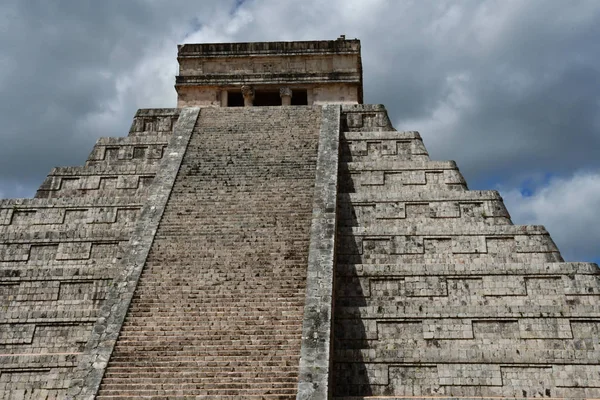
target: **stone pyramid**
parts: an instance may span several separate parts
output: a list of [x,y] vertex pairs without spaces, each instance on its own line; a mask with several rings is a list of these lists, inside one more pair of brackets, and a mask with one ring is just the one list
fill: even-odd
[[454,162],[430,160],[419,133],[395,131],[383,106],[363,104],[360,41],[341,38],[334,41],[197,44],[179,46],[178,108],[138,110],[128,136],[99,139],[84,166],[53,168],[33,199],[0,200],[0,399],[431,399],[600,398],[600,271],[595,264],[565,262],[543,226],[514,226],[497,191],[470,191]]

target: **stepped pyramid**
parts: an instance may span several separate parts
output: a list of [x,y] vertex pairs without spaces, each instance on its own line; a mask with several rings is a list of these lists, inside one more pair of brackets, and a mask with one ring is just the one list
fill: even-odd
[[341,38],[333,41],[191,44],[179,46],[178,108],[138,110],[127,137],[99,138],[84,166],[53,168],[33,199],[0,200],[0,399],[409,399],[600,398],[600,274],[596,264],[565,262],[543,226],[514,226],[498,192],[469,190],[454,161],[431,161],[419,133],[395,131],[383,106],[363,104],[360,41]]

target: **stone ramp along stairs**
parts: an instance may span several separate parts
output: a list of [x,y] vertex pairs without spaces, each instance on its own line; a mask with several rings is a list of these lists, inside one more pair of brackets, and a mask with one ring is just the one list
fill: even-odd
[[153,244],[98,393],[98,400],[150,396],[244,396],[293,397],[296,392],[304,302],[307,258],[321,111],[320,107],[305,107],[288,110],[280,108],[204,109],[195,127]]
[[[320,184],[323,128],[328,121],[327,107],[313,106],[139,110],[127,137],[99,139],[84,166],[54,168],[32,199],[1,200],[0,210],[0,399],[204,399],[240,398],[289,399],[312,394],[312,398],[338,398],[600,398],[600,275],[596,264],[565,262],[543,226],[514,226],[497,191],[470,191],[454,162],[431,161],[419,133],[394,131],[383,105],[338,105],[335,124],[339,133],[337,175],[329,189],[337,190],[337,209],[316,200],[325,188]],[[319,205],[331,224],[322,234],[336,244],[335,285],[327,283],[326,272],[311,270],[312,241]],[[323,325],[313,325],[316,309]],[[310,328],[318,334],[311,347]]]

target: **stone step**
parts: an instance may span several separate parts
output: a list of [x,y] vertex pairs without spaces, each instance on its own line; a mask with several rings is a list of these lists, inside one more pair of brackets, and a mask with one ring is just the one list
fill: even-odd
[[[291,123],[289,114],[280,108],[247,110],[203,109],[187,150],[175,185],[113,353],[97,399],[108,395],[159,396],[168,397],[189,394],[195,396],[276,397],[281,394],[291,398],[295,397],[304,306],[305,280],[314,187],[320,108],[302,107]],[[111,381],[112,372],[125,373],[130,369],[134,372]],[[175,377],[177,383],[164,382],[165,377]],[[137,374],[145,373],[147,378],[140,381]],[[133,385],[141,390],[132,392]]]
[[217,359],[214,355],[206,355],[202,357],[180,357],[175,354],[158,358],[154,357],[147,360],[142,359],[141,354],[137,354],[133,362],[131,357],[120,357],[118,353],[113,353],[110,362],[110,370],[114,367],[126,368],[152,366],[180,367],[183,371],[187,371],[191,368],[204,368],[204,366],[223,367],[229,367],[239,365],[245,366],[251,363],[257,370],[265,366],[269,367],[281,365],[297,365],[299,358],[299,353],[287,354],[286,353],[275,356],[270,354],[263,354],[258,359],[254,356],[241,356],[233,354],[219,354]]
[[184,393],[174,392],[177,394],[173,394],[162,391],[152,391],[140,393],[118,393],[105,395],[101,393],[94,398],[101,400],[115,400],[136,399],[165,400],[176,400],[199,399],[205,400],[234,399],[253,399],[276,400],[291,400],[295,398],[294,392],[268,390],[244,391],[241,393],[235,390],[227,391],[221,390],[216,393],[202,392],[198,393],[194,392],[188,393]]
[[[225,395],[221,394],[217,395],[197,395],[193,394],[189,395],[176,394],[178,395],[168,395],[169,400],[196,400],[200,399],[205,400],[281,400],[290,400],[295,399],[295,394],[265,394],[251,395],[247,394],[239,395]],[[139,395],[98,395],[95,399],[104,400],[122,400],[139,399]],[[168,398],[162,395],[148,395],[143,397],[144,399],[151,400],[166,400]]]
[[[130,377],[134,374],[136,378],[155,377],[160,377],[166,374],[171,375],[178,375],[175,379],[181,379],[188,375],[199,376],[204,374],[211,375],[221,374],[228,375],[251,373],[269,375],[285,374],[283,375],[297,374],[297,364],[298,358],[296,358],[296,365],[292,362],[286,364],[276,363],[272,365],[266,365],[263,363],[258,370],[253,361],[244,363],[239,361],[231,362],[226,362],[210,361],[203,363],[203,369],[192,369],[183,373],[181,368],[190,365],[195,363],[182,363],[181,365],[174,364],[170,367],[163,362],[161,366],[150,363],[137,363],[140,365],[115,366],[110,368],[105,374],[106,377]],[[200,365],[197,361],[195,364]]]
[[201,380],[197,380],[190,377],[187,382],[174,382],[132,383],[125,380],[113,383],[102,383],[101,390],[107,394],[114,390],[131,391],[166,390],[190,391],[227,389],[228,390],[247,390],[252,391],[258,389],[267,389],[294,390],[296,385],[295,380],[278,377],[278,379],[283,381],[274,382],[267,379],[263,380],[249,379],[245,377],[248,381],[242,382],[238,380],[227,380],[221,383],[214,383],[213,379]]

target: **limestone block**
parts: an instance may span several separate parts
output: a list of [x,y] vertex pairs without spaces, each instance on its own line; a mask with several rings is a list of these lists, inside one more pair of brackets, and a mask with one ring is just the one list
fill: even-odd
[[544,235],[516,235],[515,238],[516,252],[524,253],[537,252],[558,252],[558,249],[548,234]]
[[525,281],[528,295],[537,297],[541,300],[542,298],[550,300],[552,299],[557,300],[560,296],[564,296],[565,290],[561,277],[557,276],[550,276],[546,277],[542,276],[532,276],[526,278]]
[[383,203],[376,203],[375,208],[375,219],[399,219],[406,218],[406,214],[405,203],[401,202],[387,202]]
[[341,322],[337,322],[334,332],[337,340],[376,340],[378,337],[378,324],[376,320],[349,320]]
[[371,277],[370,282],[370,295],[378,297],[376,298],[387,297],[398,297],[402,296],[405,291],[404,288],[404,279],[398,278],[386,278],[388,279],[380,278],[376,279]]
[[39,244],[32,244],[30,250],[29,257],[28,261],[33,262],[43,262],[50,263],[55,260],[58,253],[58,244],[52,244],[43,243]]
[[72,190],[81,189],[82,184],[81,177],[65,177],[57,176],[52,182],[52,186],[50,190],[56,190],[54,191],[63,190]]
[[489,201],[485,201],[483,204],[483,213],[485,217],[501,217],[510,218],[510,215],[504,204],[502,200],[493,200]]
[[564,286],[564,291],[566,295],[600,295],[600,275],[567,275],[562,277],[562,281]]
[[89,259],[91,251],[92,246],[92,242],[63,242],[59,244],[58,249],[57,260],[76,260]]
[[406,296],[413,297],[448,296],[447,282],[445,277],[429,276],[424,276],[418,277],[405,277],[405,290]]
[[39,190],[60,190],[63,184],[68,187],[70,183],[74,187],[78,186],[78,182],[73,182],[73,180],[77,180],[77,177],[69,182],[63,182],[63,178],[57,176],[49,175],[44,181],[41,186]]
[[21,302],[28,302],[51,301],[58,299],[59,291],[59,281],[26,281],[20,283],[18,291],[14,301]]
[[457,218],[461,217],[461,209],[458,202],[446,201],[437,201],[435,202],[430,202],[429,207],[431,210],[431,218]]
[[36,210],[26,209],[14,209],[12,214],[11,225],[32,225],[36,223]]
[[482,294],[485,296],[526,296],[527,294],[525,280],[523,276],[507,275],[488,275],[483,277],[483,290]]
[[118,180],[120,176],[103,176],[98,179],[100,179],[99,184],[99,189],[103,190],[104,191],[117,189]]
[[352,157],[362,156],[366,156],[369,154],[368,151],[368,142],[365,140],[357,140],[353,141],[349,141],[344,144],[345,143],[342,143],[342,147],[343,149],[346,145],[349,149],[349,155]]
[[525,318],[523,319],[519,319],[519,328],[521,339],[549,339],[553,338],[562,339],[568,339],[573,338],[570,322],[568,319],[560,318]]
[[558,387],[572,387],[576,388],[579,387],[600,388],[600,381],[597,376],[600,376],[600,366],[596,365],[552,365],[554,383]]
[[370,284],[370,280],[367,278],[362,278],[351,277],[347,278],[339,278],[339,285],[336,285],[336,295],[342,297],[367,297],[371,295]]
[[95,207],[89,209],[87,215],[87,219],[86,217],[88,223],[97,224],[113,223],[117,222],[117,207],[103,208]]
[[364,186],[385,185],[385,175],[384,171],[365,171],[360,174],[360,184]]
[[439,384],[439,378],[438,367],[429,365],[419,366],[409,365],[411,366],[395,365],[389,367],[389,386],[381,393],[377,393],[378,395],[393,394],[396,396],[421,396],[442,395],[446,392]]
[[35,324],[0,324],[0,345],[15,344],[23,344],[32,343],[35,330],[36,327]]
[[67,224],[85,224],[89,222],[88,213],[88,208],[82,209],[69,209],[65,210],[64,223]]
[[499,339],[520,339],[520,330],[518,321],[516,320],[473,320],[472,322],[473,334],[474,338],[485,340],[486,339],[495,341]]
[[0,209],[0,225],[7,225],[11,224],[12,219],[13,211],[12,209]]
[[486,215],[484,209],[483,202],[461,202],[459,206],[460,208],[461,218],[474,218],[483,219]]
[[460,172],[456,169],[448,169],[443,171],[443,182],[448,185],[459,185],[467,187],[466,186],[466,182],[464,178]]
[[399,339],[409,339],[411,338],[418,339],[422,337],[423,331],[422,322],[418,320],[403,320],[399,321],[387,320],[377,321],[377,338],[381,343],[383,345]]
[[424,339],[473,339],[473,329],[471,319],[424,319],[422,326],[422,335]]
[[336,239],[337,255],[349,254],[363,254],[363,238],[359,236],[344,236],[338,235]]
[[393,239],[395,254],[420,254],[424,253],[423,237],[418,236],[394,236]]
[[450,254],[452,251],[452,239],[449,237],[444,237],[440,238],[424,238],[423,241],[424,250],[425,254],[437,254],[435,255],[444,254]]
[[106,280],[95,281],[71,282],[60,282],[59,295],[58,300],[104,300],[107,292],[110,281]]
[[483,282],[481,277],[475,277],[471,276],[469,277],[465,277],[448,279],[448,296],[457,301],[462,302],[468,299],[472,301],[482,296],[483,292]]
[[158,117],[157,120],[157,130],[163,132],[167,131],[171,131],[173,127],[173,118],[169,116],[164,116],[166,117]]
[[485,237],[481,236],[453,236],[451,240],[452,240],[452,251],[454,254],[483,253],[487,253],[486,242]]
[[571,328],[573,335],[574,339],[583,339],[596,338],[600,337],[600,319],[596,320],[588,321],[583,321],[571,320]]
[[529,366],[501,366],[502,380],[504,387],[501,394],[505,396],[518,397],[524,396],[549,397],[557,394],[554,391],[555,384],[553,380],[553,372],[552,368],[545,366]]
[[116,187],[118,189],[137,189],[139,186],[139,176],[133,175],[120,175],[117,180]]
[[[435,181],[434,176],[429,176],[429,181],[428,181],[426,172],[422,170],[415,170],[413,171],[406,171],[391,173],[388,174],[389,184],[393,186],[400,185],[426,185]],[[436,172],[435,177],[439,176]]]
[[492,254],[510,254],[516,252],[516,245],[514,237],[486,237],[486,245],[487,253]]
[[353,395],[358,394],[365,390],[370,390],[370,388],[377,388],[383,385],[387,386],[389,382],[388,379],[388,368],[386,364],[368,363],[348,363],[341,368],[338,364],[335,374],[338,378],[334,381],[335,387],[335,392],[344,395]]
[[394,251],[394,247],[391,238],[368,238],[364,237],[363,240],[363,254],[392,254]]
[[[408,143],[410,143],[410,153],[413,155],[421,155],[428,156],[428,152],[419,136],[419,138],[415,140],[412,140]],[[415,135],[419,135],[417,131]]]
[[424,202],[426,203],[406,203],[405,207],[406,209],[406,214],[407,218],[411,219],[428,218],[433,215],[433,211],[430,207],[430,203]]
[[66,211],[65,208],[41,208],[37,210],[38,217],[37,215],[38,220],[35,222],[38,224],[63,224],[65,219],[65,215]]
[[29,258],[29,254],[31,245],[29,244],[0,244],[0,261],[27,261]]
[[136,221],[139,215],[140,211],[140,207],[130,207],[126,208],[120,207],[116,211],[116,218],[114,222],[121,223],[130,223]]
[[363,128],[363,114],[361,113],[346,113],[346,121],[348,128]]
[[15,300],[19,290],[19,282],[3,282],[0,285],[0,299],[3,303],[7,303]]
[[437,368],[440,385],[455,386],[502,386],[502,375],[499,365],[491,364],[438,364]]

